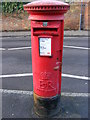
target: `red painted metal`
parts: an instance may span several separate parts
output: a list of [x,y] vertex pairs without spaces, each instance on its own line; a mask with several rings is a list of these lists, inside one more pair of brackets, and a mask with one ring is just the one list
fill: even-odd
[[[52,0],[51,2],[46,0],[41,0],[43,1],[37,1],[24,5],[24,10],[27,10],[30,15],[29,18],[31,21],[31,36],[32,54],[32,59],[33,77],[33,81],[34,93],[42,97],[52,97],[58,95],[60,95],[61,91],[61,81],[62,63],[63,45],[63,40],[64,22],[64,15],[70,7],[68,4],[58,1]],[[40,49],[39,40],[41,38],[51,38],[51,56],[40,56],[39,49]],[[46,25],[44,25],[44,22],[46,22]]]

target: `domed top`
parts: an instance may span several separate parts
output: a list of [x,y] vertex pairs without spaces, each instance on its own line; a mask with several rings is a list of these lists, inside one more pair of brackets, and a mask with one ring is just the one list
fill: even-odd
[[51,0],[38,0],[40,1],[35,1],[27,4],[25,5],[24,6],[24,10],[31,11],[38,11],[36,12],[41,11],[59,11],[57,10],[62,11],[63,11],[63,13],[67,12],[67,11],[70,7],[70,5],[66,3],[60,1],[54,0],[49,1]]
[[60,1],[53,0],[49,1],[51,0],[42,0],[38,1],[35,1],[27,4],[27,6],[68,6],[68,4]]

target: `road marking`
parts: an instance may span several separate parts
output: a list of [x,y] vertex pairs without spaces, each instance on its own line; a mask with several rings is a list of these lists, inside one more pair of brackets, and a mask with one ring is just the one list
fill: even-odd
[[18,77],[24,77],[29,76],[33,76],[33,73],[23,73],[21,74],[16,74],[4,75],[0,75],[0,78],[5,78]]
[[26,49],[30,49],[32,47],[18,47],[16,48],[8,48],[8,50],[21,50]]
[[0,51],[7,50],[4,48],[0,48]]
[[90,48],[83,47],[71,46],[65,46],[65,45],[62,47],[67,48],[77,49],[86,50],[90,50]]
[[[23,73],[21,74],[16,74],[4,75],[0,75],[0,78],[5,78],[18,77],[22,77],[29,76],[33,76],[33,73]],[[75,75],[65,74],[62,73],[62,77],[65,77],[78,79],[82,80],[80,79],[85,80],[90,80],[90,78],[85,76],[79,76]]]
[[[73,46],[65,46],[65,45],[62,47],[67,48],[77,49],[86,50],[90,50],[90,48],[83,47]],[[33,47],[18,47],[16,48],[8,48],[8,50],[22,50],[27,49],[31,49]]]
[[[33,95],[33,91],[29,91],[15,90],[10,90],[4,89],[0,89],[0,93],[12,94],[16,94],[27,95],[31,95],[29,96]],[[63,96],[76,97],[89,97],[90,95],[90,93],[76,93],[68,92],[70,93],[66,92],[61,92],[62,97]]]
[[72,93],[62,92],[61,95],[63,96],[76,97],[90,97],[90,93],[74,93],[70,92]]
[[4,89],[0,89],[1,94],[2,93],[11,94],[18,94],[29,95],[33,95],[33,91],[27,91],[15,90],[10,90]]
[[74,78],[77,79],[90,80],[90,77],[82,76],[73,75],[67,74],[62,74],[62,77]]

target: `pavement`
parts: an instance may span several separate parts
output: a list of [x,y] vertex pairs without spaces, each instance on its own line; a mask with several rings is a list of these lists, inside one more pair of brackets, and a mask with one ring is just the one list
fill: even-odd
[[[6,118],[40,118],[36,115],[35,114],[33,110],[33,95],[27,94],[13,94],[3,93],[3,116]],[[88,98],[86,97],[80,97],[64,96],[62,94],[61,101],[60,112],[55,116],[51,118],[88,118],[88,104],[85,103],[88,103]],[[10,104],[7,104],[8,103]]]
[[[2,32],[2,34],[0,34],[0,36],[5,37],[15,37],[26,36],[30,36],[31,34],[31,32],[29,31],[19,31],[15,32]],[[64,31],[64,36],[67,37],[71,37],[69,36],[73,37],[78,36],[76,37],[88,36],[88,34],[89,36],[88,31],[81,31],[83,30],[79,31],[81,30],[76,31],[72,30],[73,31]]]
[[[11,36],[9,31],[9,35],[8,33],[2,33],[4,37],[1,38],[0,44],[2,44],[2,49],[1,47],[0,51],[2,51],[2,75],[0,75],[0,82],[2,79],[2,88],[0,89],[0,93],[2,93],[2,114],[3,118],[40,118],[34,113],[33,108],[33,76],[32,71],[31,50],[31,42],[30,33],[28,32],[24,32],[28,34],[24,34],[23,32],[12,32]],[[89,69],[88,62],[88,49],[89,51],[88,44],[88,36],[84,33],[85,31],[82,33],[86,36],[78,36],[80,35],[72,36],[66,36],[64,37],[63,56],[62,77],[61,98],[61,107],[60,105],[61,111],[55,116],[51,118],[88,118],[89,112],[88,104],[89,104],[89,96],[88,86],[90,78],[88,78],[88,67]],[[69,30],[67,32],[71,34]]]

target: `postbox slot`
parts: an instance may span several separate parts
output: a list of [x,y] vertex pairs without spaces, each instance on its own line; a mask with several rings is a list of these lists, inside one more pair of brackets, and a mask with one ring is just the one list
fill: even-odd
[[35,35],[39,35],[43,34],[46,35],[44,34],[49,35],[58,35],[58,28],[33,28],[33,34]]

